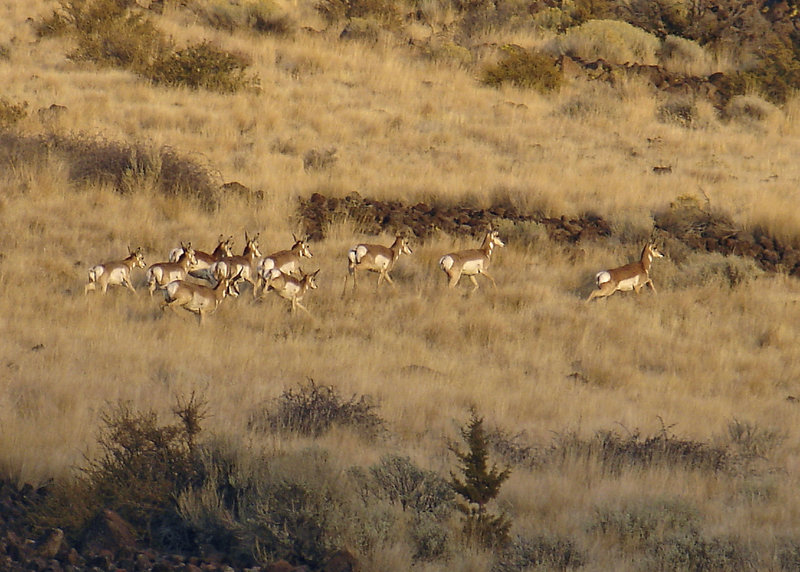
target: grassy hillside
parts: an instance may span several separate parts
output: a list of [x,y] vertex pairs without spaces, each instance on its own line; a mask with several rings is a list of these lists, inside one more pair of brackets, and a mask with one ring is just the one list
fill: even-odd
[[[690,125],[664,112],[676,99],[641,80],[622,76],[613,84],[568,77],[556,92],[481,84],[481,69],[500,58],[499,44],[544,47],[558,32],[534,27],[489,28],[468,61],[427,55],[415,46],[427,33],[420,23],[378,27],[361,39],[339,34],[354,18],[330,21],[309,1],[272,4],[289,19],[289,33],[261,33],[240,25],[213,27],[207,14],[222,3],[170,3],[142,14],[179,47],[206,40],[245,57],[256,83],[232,93],[160,85],[133,71],[76,60],[73,36],[35,33],[57,6],[43,0],[0,6],[0,73],[5,109],[20,109],[3,145],[0,200],[0,474],[19,483],[65,481],[104,451],[97,438],[108,410],[122,401],[171,423],[174,403],[194,392],[208,402],[201,439],[212,455],[232,459],[233,482],[281,484],[294,479],[335,498],[314,514],[325,531],[319,546],[348,548],[367,570],[521,570],[538,563],[557,568],[581,563],[588,570],[722,568],[794,569],[800,552],[798,346],[800,282],[759,268],[749,259],[695,251],[667,238],[651,273],[659,293],[623,293],[586,305],[596,271],[635,260],[653,229],[653,216],[680,200],[696,201],[746,230],[760,230],[800,249],[798,100],[774,106],[754,92],[747,96],[762,113],[722,114],[703,98],[693,99]],[[348,248],[362,241],[391,244],[393,235],[365,236],[358,220],[336,220],[303,267],[319,271],[320,287],[304,299],[313,317],[289,314],[286,302],[271,294],[256,302],[246,286],[238,299],[227,299],[201,329],[192,315],[159,311],[161,296],[148,297],[141,269],[133,272],[136,296],[122,288],[83,296],[88,268],[142,245],[148,265],[163,260],[182,240],[209,251],[220,234],[235,236],[239,252],[246,232],[259,234],[263,255],[292,246],[292,233],[303,233],[295,207],[314,192],[343,198],[353,191],[377,199],[486,207],[498,201],[553,217],[595,212],[611,222],[611,238],[571,243],[553,241],[537,223],[504,224],[491,269],[498,285],[469,294],[469,281],[450,291],[436,261],[446,252],[477,246],[475,238],[441,233],[414,243],[392,273],[397,287],[375,290],[372,274],[356,296],[342,296]],[[391,453],[447,480],[458,468],[447,443],[457,442],[473,408],[483,418],[491,436],[490,461],[512,471],[489,510],[511,518],[511,549],[484,550],[461,538],[461,514],[451,510],[433,526],[357,480]],[[308,380],[335,388],[344,400],[367,398],[387,430],[379,439],[344,424],[313,438],[252,423]],[[222,192],[211,208],[192,198],[190,191],[168,194],[157,170],[127,171],[121,182],[94,177],[112,164],[114,146],[135,146],[157,166],[171,152],[175,170],[190,165],[216,186],[236,180],[247,188],[240,194]],[[178,512],[198,530],[221,515],[225,502],[201,487],[182,493]],[[282,552],[262,538],[261,563],[281,556],[314,565],[320,554]],[[421,2],[439,24],[457,12],[447,2]],[[71,155],[41,141],[89,142]],[[309,152],[330,153],[331,162],[319,168],[308,164]],[[238,532],[258,535],[253,516]],[[730,69],[734,53],[716,58]]]

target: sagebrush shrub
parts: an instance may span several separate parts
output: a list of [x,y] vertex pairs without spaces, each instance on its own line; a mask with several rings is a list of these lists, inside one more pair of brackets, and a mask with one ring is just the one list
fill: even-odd
[[143,74],[155,83],[170,86],[183,86],[197,89],[199,88],[222,93],[232,93],[249,86],[255,85],[255,78],[249,76],[245,70],[251,63],[242,55],[225,51],[206,41],[164,55],[153,63]]
[[17,103],[11,101],[5,98],[0,97],[0,128],[7,128],[15,124],[27,116],[27,102]]
[[657,37],[625,22],[613,20],[591,20],[579,26],[571,28],[551,42],[550,49],[562,54],[588,61],[600,59],[617,64],[634,63],[652,65],[657,64],[657,56],[661,44]]
[[568,570],[582,567],[586,562],[586,555],[571,539],[552,536],[540,535],[541,536],[528,537],[518,536],[512,540],[501,554],[493,567],[491,572],[520,572],[537,568],[548,570]]
[[497,88],[506,82],[520,88],[528,88],[544,93],[556,90],[561,86],[563,76],[554,59],[546,54],[533,50],[527,50],[518,46],[508,45],[502,48],[503,54],[497,62],[486,67],[483,71],[481,81],[486,85]]

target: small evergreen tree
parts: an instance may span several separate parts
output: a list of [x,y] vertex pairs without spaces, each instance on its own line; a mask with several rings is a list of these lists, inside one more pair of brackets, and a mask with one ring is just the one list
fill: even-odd
[[498,495],[502,484],[510,475],[510,469],[499,470],[496,465],[488,466],[488,443],[483,426],[483,420],[473,409],[469,423],[460,431],[468,449],[464,452],[454,444],[450,444],[450,450],[456,455],[463,478],[460,478],[451,472],[451,485],[457,494],[464,498],[466,502],[458,503],[458,507],[464,514],[464,534],[467,539],[489,549],[500,548],[508,542],[511,522],[508,516],[491,514],[487,509],[487,504]]

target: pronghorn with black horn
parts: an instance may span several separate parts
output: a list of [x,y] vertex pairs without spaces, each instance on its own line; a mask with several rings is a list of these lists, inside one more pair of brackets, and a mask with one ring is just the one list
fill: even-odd
[[394,284],[389,274],[399,257],[403,254],[412,254],[408,239],[398,233],[392,245],[388,247],[374,244],[359,244],[348,251],[348,273],[345,277],[343,296],[346,291],[348,278],[352,276],[353,284],[353,291],[356,292],[357,282],[357,273],[360,269],[378,273],[377,289],[384,280],[393,286]]
[[475,275],[482,275],[489,279],[496,289],[496,283],[493,277],[487,272],[494,248],[506,246],[500,238],[497,230],[489,230],[486,234],[481,247],[477,249],[464,250],[444,255],[439,259],[439,267],[447,274],[449,287],[454,288],[458,283],[462,275],[468,276],[474,286],[473,292],[479,288]]
[[214,263],[209,269],[210,273],[215,279],[220,280],[224,278],[230,278],[228,289],[228,294],[235,296],[238,295],[238,281],[244,280],[250,283],[253,287],[255,298],[256,278],[256,260],[261,257],[258,245],[259,232],[251,238],[245,230],[245,245],[242,255],[227,256]]
[[662,258],[663,254],[659,251],[651,239],[643,248],[640,260],[617,268],[602,271],[597,273],[595,279],[598,289],[592,291],[587,300],[588,302],[595,298],[606,297],[617,291],[628,291],[633,290],[638,294],[643,287],[648,284],[655,294],[656,290],[649,273],[652,262],[655,258]]
[[284,299],[290,300],[291,304],[291,312],[294,313],[298,307],[306,312],[310,317],[311,315],[307,308],[300,302],[309,290],[317,288],[316,277],[320,270],[318,270],[310,274],[301,273],[300,279],[286,274],[275,268],[274,268],[267,273],[265,280],[265,291],[271,290]]
[[199,324],[203,325],[205,315],[214,313],[227,293],[230,279],[226,277],[220,280],[213,289],[206,286],[196,284],[182,280],[173,281],[167,284],[164,290],[165,301],[161,305],[162,311],[171,308],[175,311],[179,306],[198,315]]
[[[212,264],[225,257],[233,255],[232,250],[234,239],[233,235],[227,238],[220,234],[217,245],[211,254],[201,251],[195,250],[195,255],[197,262],[195,266],[189,273],[193,276],[213,283],[217,282],[208,270]],[[184,251],[183,247],[177,247],[170,252],[169,262],[177,262],[180,256]]]
[[259,261],[257,267],[257,275],[258,284],[262,285],[266,283],[267,276],[273,269],[277,269],[286,274],[298,276],[300,272],[300,262],[303,257],[312,258],[313,256],[311,252],[306,238],[298,238],[293,234],[294,245],[288,250],[284,250],[273,253]]
[[180,280],[184,280],[190,271],[194,269],[197,264],[197,260],[195,256],[195,252],[190,243],[186,244],[181,243],[181,247],[183,251],[177,262],[164,262],[151,265],[147,271],[147,279],[148,287],[151,297],[156,288],[163,288],[172,281]]
[[90,291],[94,291],[99,287],[104,295],[107,291],[108,286],[113,285],[123,285],[135,293],[135,289],[131,281],[130,275],[133,268],[138,267],[143,269],[146,266],[141,246],[134,251],[131,251],[129,246],[128,249],[129,254],[124,260],[103,263],[94,266],[88,271],[89,282],[85,287],[84,291],[85,295]]

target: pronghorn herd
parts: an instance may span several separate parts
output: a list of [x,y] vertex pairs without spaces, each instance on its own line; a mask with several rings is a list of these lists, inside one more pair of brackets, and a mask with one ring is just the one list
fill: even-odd
[[[232,254],[234,239],[220,234],[217,247],[211,254],[195,250],[190,242],[172,250],[167,261],[147,266],[146,279],[151,296],[159,288],[165,296],[160,309],[181,307],[196,314],[202,325],[206,315],[214,312],[226,296],[238,296],[240,282],[247,282],[252,286],[254,300],[270,290],[288,301],[293,314],[298,308],[311,315],[301,301],[309,291],[317,288],[316,278],[319,270],[309,274],[300,269],[302,258],[313,258],[307,239],[294,237],[291,248],[262,257],[258,243],[259,233],[252,237],[245,231],[245,245],[241,255]],[[392,246],[359,243],[347,252],[348,265],[343,294],[347,292],[347,280],[352,278],[354,293],[357,288],[357,273],[362,270],[378,273],[376,289],[384,281],[395,286],[389,274],[402,254],[411,255],[412,251],[407,237],[398,234]],[[467,276],[473,284],[472,293],[480,287],[475,276],[484,275],[496,289],[496,281],[488,272],[494,248],[506,246],[496,230],[488,230],[480,248],[463,250],[446,254],[437,263],[446,276],[449,288],[454,288],[462,276]],[[592,291],[587,300],[609,296],[618,291],[639,291],[647,285],[656,292],[649,274],[652,261],[663,256],[651,239],[645,246],[639,261],[596,273],[597,290]],[[84,290],[85,294],[98,288],[105,294],[109,285],[122,285],[135,292],[130,276],[134,267],[146,268],[142,248],[138,247],[124,259],[93,266],[88,273],[89,281]],[[190,281],[189,277],[209,283],[205,285]]]

